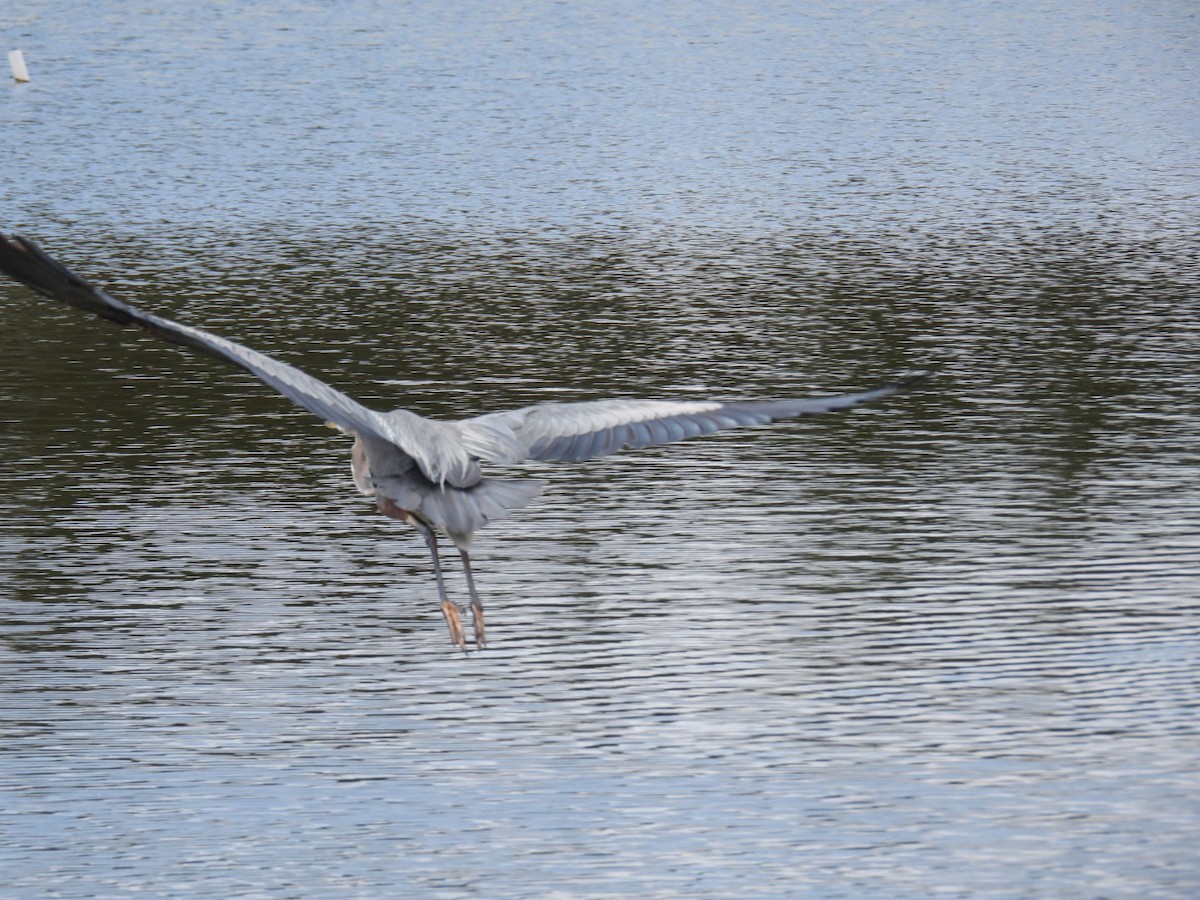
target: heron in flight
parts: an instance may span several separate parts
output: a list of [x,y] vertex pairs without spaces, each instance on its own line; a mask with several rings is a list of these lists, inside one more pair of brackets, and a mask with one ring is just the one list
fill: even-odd
[[316,416],[355,437],[351,453],[353,481],[363,494],[374,498],[381,513],[410,524],[422,535],[430,553],[443,613],[453,642],[465,652],[468,646],[460,607],[447,596],[438,547],[438,532],[447,536],[459,550],[469,596],[474,644],[481,649],[486,642],[484,613],[471,570],[469,550],[475,531],[529,504],[542,488],[539,480],[485,475],[484,464],[507,466],[524,461],[580,461],[626,449],[639,449],[742,426],[763,424],[780,419],[842,410],[886,397],[925,378],[924,372],[856,393],[781,400],[723,402],[622,399],[542,404],[454,421],[431,420],[402,408],[382,413],[369,409],[329,385],[292,366],[212,333],[141,311],[97,289],[21,235],[0,235],[0,269],[39,293],[124,326],[136,326],[157,337],[225,361],[245,370]]

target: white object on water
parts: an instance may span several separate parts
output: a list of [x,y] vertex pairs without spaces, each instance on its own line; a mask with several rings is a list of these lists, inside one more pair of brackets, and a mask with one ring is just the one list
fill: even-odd
[[23,55],[22,50],[13,50],[8,52],[8,59],[14,80],[18,82],[29,82],[30,80],[28,72]]

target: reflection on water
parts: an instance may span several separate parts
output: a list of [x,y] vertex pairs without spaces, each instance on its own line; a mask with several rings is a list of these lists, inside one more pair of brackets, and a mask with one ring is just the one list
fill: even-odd
[[[480,534],[476,560],[493,646],[466,657],[448,647],[420,539],[374,513],[349,485],[347,442],[245,377],[0,286],[7,327],[0,335],[0,632],[1,755],[0,856],[11,895],[432,896],[1187,896],[1200,890],[1195,854],[1200,558],[1195,213],[1179,174],[1186,74],[1160,79],[1190,39],[1165,12],[1017,10],[1007,17],[844,8],[804,19],[769,4],[723,24],[698,6],[611,20],[586,10],[485,12],[461,29],[430,8],[399,21],[363,3],[356,20],[304,9],[287,22],[232,4],[183,39],[168,15],[133,30],[116,5],[69,36],[48,12],[24,12],[31,37],[63,49],[27,54],[36,80],[2,112],[62,151],[52,166],[19,146],[3,196],[19,225],[113,291],[289,359],[370,403],[449,417],[561,397],[783,395],[857,388],[907,368],[936,367],[930,386],[875,408],[537,472],[549,489],[535,506]],[[304,36],[317,32],[373,78],[323,81]],[[112,71],[77,83],[53,63],[94,38]],[[220,91],[208,50],[241,39],[225,63],[263,76]],[[254,122],[261,141],[232,140]]]

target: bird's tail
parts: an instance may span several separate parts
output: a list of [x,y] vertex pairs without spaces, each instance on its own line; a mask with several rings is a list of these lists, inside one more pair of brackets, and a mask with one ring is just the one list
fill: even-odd
[[414,471],[403,475],[374,479],[375,495],[392,500],[398,507],[414,512],[422,519],[448,535],[459,548],[469,548],[474,532],[489,522],[506,517],[513,511],[524,507],[540,494],[543,482],[535,479],[485,478],[466,489],[436,485]]

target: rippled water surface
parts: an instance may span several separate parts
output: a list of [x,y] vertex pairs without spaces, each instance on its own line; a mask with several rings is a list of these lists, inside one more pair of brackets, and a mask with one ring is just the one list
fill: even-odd
[[5,40],[23,49],[34,81],[2,88],[0,124],[6,137],[0,228],[27,232],[113,293],[284,357],[371,404],[451,417],[557,398],[782,396],[855,389],[906,370],[934,368],[929,385],[873,408],[535,472],[548,486],[536,505],[478,535],[475,564],[489,614],[489,649],[463,656],[448,643],[421,540],[354,494],[345,440],[244,375],[1,285],[0,378],[0,896],[589,897],[1192,897],[1200,893],[1200,452],[1200,300],[1197,17],[1185,4],[394,4],[357,0],[336,6],[230,3],[201,8],[38,2],[6,13]]

